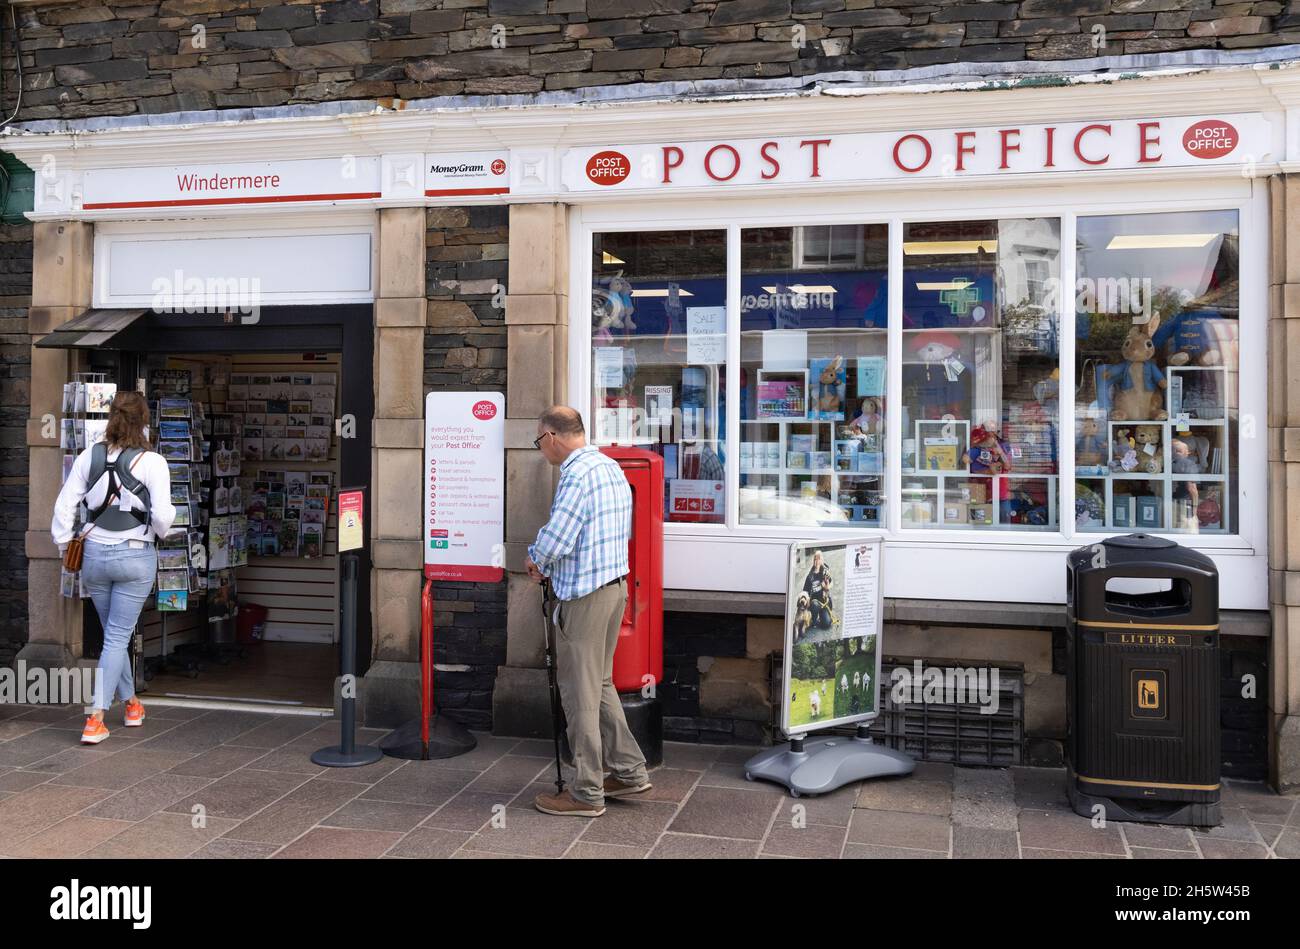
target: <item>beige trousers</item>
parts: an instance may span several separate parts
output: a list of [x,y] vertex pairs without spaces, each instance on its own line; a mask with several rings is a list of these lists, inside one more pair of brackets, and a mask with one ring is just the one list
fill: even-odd
[[577,775],[571,790],[575,798],[594,804],[603,804],[605,769],[625,783],[642,783],[648,778],[643,755],[628,727],[612,679],[613,659],[627,599],[626,578],[613,585],[605,586],[574,600],[560,601],[556,649],[556,670],[562,705],[567,719],[567,735]]

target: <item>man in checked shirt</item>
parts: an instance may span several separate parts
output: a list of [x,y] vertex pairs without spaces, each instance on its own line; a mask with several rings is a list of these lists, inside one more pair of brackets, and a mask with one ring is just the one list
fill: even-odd
[[528,550],[527,571],[536,583],[549,578],[559,601],[556,670],[576,772],[575,782],[562,794],[539,794],[534,804],[543,813],[567,816],[598,817],[605,812],[605,798],[637,795],[650,789],[644,757],[628,727],[612,679],[613,657],[627,601],[628,548],[632,516],[632,492],[619,464],[586,442],[582,418],[574,408],[554,405],[540,417],[534,444],[561,473],[549,518]]

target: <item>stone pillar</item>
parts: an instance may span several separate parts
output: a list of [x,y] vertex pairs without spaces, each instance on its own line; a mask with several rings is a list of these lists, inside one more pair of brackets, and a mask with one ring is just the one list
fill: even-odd
[[1272,629],[1268,691],[1270,780],[1282,792],[1300,789],[1300,175],[1290,174],[1271,178],[1271,246],[1268,336],[1269,537],[1270,597]]
[[574,403],[583,396],[567,392],[568,302],[568,236],[566,207],[558,204],[513,205],[510,209],[506,319],[508,337],[506,478],[507,660],[498,670],[493,696],[493,729],[496,734],[550,736],[550,711],[544,667],[540,588],[523,573],[527,547],[547,517],[557,474],[532,445],[541,411],[555,403]]
[[[28,641],[16,658],[36,667],[72,667],[82,656],[81,602],[60,597],[61,561],[49,533],[50,520],[62,478],[62,453],[59,434],[63,386],[76,366],[76,353],[57,349],[38,349],[33,345],[31,352],[31,405],[27,429],[30,493],[25,544],[28,561]],[[92,298],[93,226],[84,222],[39,222],[33,226],[33,289],[28,328],[34,342],[89,308]]]
[[375,411],[373,428],[371,544],[373,549],[371,587],[373,642],[372,663],[360,689],[363,722],[370,727],[391,727],[418,716],[420,604],[422,568],[421,521],[423,422],[423,362],[426,315],[425,282],[425,210],[418,207],[379,210],[379,268],[375,303],[374,374]]

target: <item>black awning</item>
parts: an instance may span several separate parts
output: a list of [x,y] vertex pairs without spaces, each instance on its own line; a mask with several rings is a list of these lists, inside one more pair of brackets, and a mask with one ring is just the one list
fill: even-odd
[[99,309],[88,311],[57,327],[53,331],[36,342],[36,348],[84,349],[89,348],[114,348],[113,341],[121,333],[129,329],[148,313],[150,309]]

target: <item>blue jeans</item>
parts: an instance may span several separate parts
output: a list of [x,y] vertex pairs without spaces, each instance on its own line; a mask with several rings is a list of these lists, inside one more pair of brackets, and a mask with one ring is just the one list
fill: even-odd
[[104,630],[104,642],[98,666],[99,672],[94,689],[93,708],[106,711],[112,704],[115,694],[125,701],[135,697],[134,679],[129,656],[130,638],[153,585],[157,568],[157,553],[152,543],[134,547],[129,540],[116,545],[106,545],[87,540],[84,549],[81,579],[95,606]]

